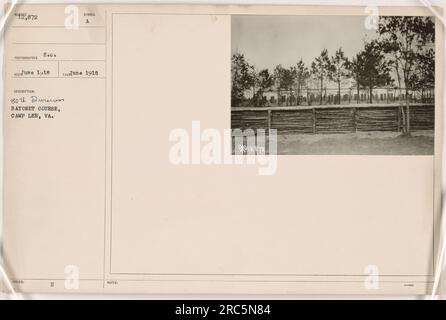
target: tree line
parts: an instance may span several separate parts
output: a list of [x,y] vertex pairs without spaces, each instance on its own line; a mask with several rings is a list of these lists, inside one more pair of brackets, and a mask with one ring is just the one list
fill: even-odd
[[[407,98],[411,91],[420,89],[423,96],[425,88],[434,88],[435,76],[435,25],[432,17],[380,16],[377,32],[378,38],[364,43],[364,48],[353,57],[347,58],[341,46],[332,56],[325,48],[314,60],[309,67],[300,58],[294,66],[287,68],[279,64],[271,72],[268,68],[256,71],[255,66],[250,64],[242,53],[235,53],[232,57],[232,90],[231,94],[232,106],[240,106],[247,102],[245,98],[245,91],[252,90],[252,98],[248,103],[258,106],[264,105],[264,92],[273,88],[277,91],[279,106],[281,102],[281,97],[284,92],[288,92],[290,96],[294,91],[297,105],[301,105],[302,89],[308,86],[310,80],[317,81],[320,92],[320,104],[322,104],[323,90],[328,80],[337,84],[337,99],[335,103],[341,104],[341,85],[344,80],[350,79],[354,81],[357,92],[356,96],[359,103],[360,89],[367,89],[369,93],[369,102],[372,103],[373,92],[374,88],[393,86],[399,88],[401,94],[404,86],[404,93]],[[403,132],[410,132],[410,107],[406,97],[406,108],[402,110]]]

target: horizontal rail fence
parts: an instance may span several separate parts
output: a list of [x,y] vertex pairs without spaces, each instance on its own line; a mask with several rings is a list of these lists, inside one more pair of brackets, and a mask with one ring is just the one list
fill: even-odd
[[[403,123],[402,114],[402,109],[406,106],[398,105],[382,105],[358,106],[347,105],[343,106],[291,107],[240,108],[232,108],[231,113],[231,128],[244,130],[249,129],[276,129],[278,133],[286,134],[289,133],[310,134],[323,133],[341,133],[362,132],[379,131],[398,132],[402,130]],[[432,104],[410,105],[410,126],[412,131],[423,130],[430,130],[434,129],[435,110]]]

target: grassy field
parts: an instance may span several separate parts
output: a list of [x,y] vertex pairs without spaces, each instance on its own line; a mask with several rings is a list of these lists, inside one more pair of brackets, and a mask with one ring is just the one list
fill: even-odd
[[412,132],[410,136],[404,136],[400,133],[388,132],[364,132],[341,134],[318,134],[314,135],[308,134],[294,134],[278,135],[278,143],[277,150],[279,155],[433,155],[434,151],[434,134],[433,130]]

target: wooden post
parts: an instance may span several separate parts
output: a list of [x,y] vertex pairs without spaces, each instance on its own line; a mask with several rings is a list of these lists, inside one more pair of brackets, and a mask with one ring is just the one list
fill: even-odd
[[406,117],[407,134],[410,134],[410,106],[409,102],[405,102],[407,103],[406,110],[407,110],[406,113],[407,114]]
[[317,133],[316,124],[316,113],[315,108],[312,108],[313,114],[313,134],[316,134]]
[[353,125],[353,132],[356,132],[357,130],[356,114],[356,109],[354,106],[352,109]]
[[397,132],[400,132],[401,126],[401,115],[402,109],[401,111],[401,106],[398,106],[397,111]]
[[268,133],[270,132],[271,126],[272,110],[270,109],[268,109]]

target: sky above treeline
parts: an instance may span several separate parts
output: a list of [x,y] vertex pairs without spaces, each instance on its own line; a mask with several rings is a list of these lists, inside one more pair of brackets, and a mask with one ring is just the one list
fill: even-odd
[[364,41],[376,38],[376,30],[367,30],[365,26],[366,17],[358,16],[232,16],[232,53],[243,53],[249,62],[259,70],[267,68],[272,71],[276,65],[280,64],[284,67],[294,66],[301,58],[309,68],[313,60],[320,54],[323,49],[327,49],[329,56],[333,55],[338,48],[342,47],[346,56],[350,58],[364,48]]

